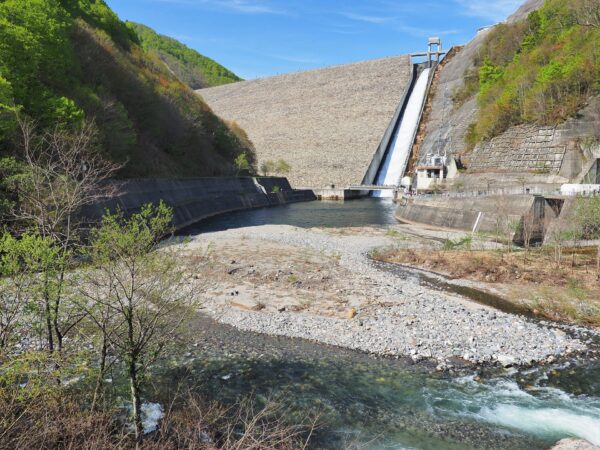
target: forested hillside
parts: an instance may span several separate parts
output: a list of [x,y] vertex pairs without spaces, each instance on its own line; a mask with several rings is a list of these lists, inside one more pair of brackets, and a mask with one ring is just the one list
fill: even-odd
[[515,23],[503,23],[496,26],[488,35],[482,49],[476,57],[474,67],[467,70],[463,87],[454,93],[454,103],[459,105],[473,96],[477,96],[479,111],[476,122],[471,125],[467,138],[471,147],[481,141],[495,137],[514,125],[525,123],[536,123],[542,125],[552,125],[560,123],[576,114],[592,97],[600,92],[600,2],[596,0],[547,0],[542,8],[531,13],[526,20]]
[[234,159],[245,151],[252,162],[251,145],[238,130],[234,132],[185,84],[172,74],[159,57],[144,50],[133,27],[121,21],[102,0],[2,0],[0,4],[0,149],[3,155],[19,156],[16,143],[16,114],[34,119],[40,127],[78,127],[85,121],[93,120],[98,128],[99,145],[110,159],[126,164],[121,171],[121,176],[195,176],[229,174],[232,170]]
[[127,21],[127,25],[133,28],[138,36],[142,46],[146,51],[156,53],[160,58],[175,74],[180,80],[187,84],[193,89],[198,89],[217,86],[234,82],[241,81],[239,77],[215,61],[199,53],[176,40],[167,36],[157,34],[154,30],[144,25]]

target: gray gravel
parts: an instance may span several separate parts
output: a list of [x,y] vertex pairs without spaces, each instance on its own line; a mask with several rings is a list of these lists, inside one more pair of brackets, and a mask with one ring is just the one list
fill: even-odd
[[414,281],[397,278],[375,269],[365,256],[371,249],[392,243],[387,237],[331,235],[317,230],[306,230],[288,226],[271,225],[260,227],[246,228],[202,235],[196,239],[210,240],[238,238],[265,240],[322,251],[330,255],[337,255],[341,264],[382,297],[386,305],[359,311],[353,320],[318,316],[305,313],[271,313],[244,311],[228,308],[208,311],[220,322],[248,331],[306,339],[380,355],[393,356],[409,356],[415,360],[436,359],[441,369],[448,367],[452,358],[458,357],[476,364],[494,362],[505,366],[527,364],[556,358],[586,349],[584,344],[552,326],[531,322],[521,317],[500,312],[459,297],[426,288]]

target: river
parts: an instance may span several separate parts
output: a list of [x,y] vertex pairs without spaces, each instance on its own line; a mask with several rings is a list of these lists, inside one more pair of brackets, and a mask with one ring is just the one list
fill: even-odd
[[[351,351],[294,339],[269,337],[241,331],[200,317],[194,323],[196,346],[192,346],[172,365],[162,373],[166,381],[157,385],[172,385],[173,380],[183,380],[213,398],[226,402],[234,402],[242,396],[252,394],[259,400],[272,397],[285,399],[299,417],[308,412],[320,414],[322,424],[313,443],[316,448],[342,448],[353,443],[369,449],[546,449],[563,437],[579,437],[600,445],[600,361],[574,361],[523,369],[463,369],[450,373],[439,373],[427,364],[413,364],[408,360],[375,358]],[[303,203],[268,209],[246,211],[217,217],[187,229],[184,233],[202,233],[230,228],[268,224],[285,224],[307,227],[385,226],[393,223],[393,203],[380,199],[364,199],[345,203]]]

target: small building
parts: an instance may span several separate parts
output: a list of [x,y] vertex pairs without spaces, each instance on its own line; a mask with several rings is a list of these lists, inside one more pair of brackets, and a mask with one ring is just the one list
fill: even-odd
[[446,179],[455,178],[458,173],[458,166],[454,158],[448,158],[445,156],[428,154],[423,163],[415,168],[416,180],[415,185],[417,192],[432,192],[438,190]]

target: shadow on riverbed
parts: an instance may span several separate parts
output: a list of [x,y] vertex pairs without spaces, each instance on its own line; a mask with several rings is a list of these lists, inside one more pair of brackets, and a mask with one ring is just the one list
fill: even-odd
[[[152,398],[162,398],[165,393],[183,387],[191,387],[205,396],[232,405],[251,394],[259,403],[271,399],[282,400],[291,408],[290,421],[300,420],[308,415],[320,414],[321,425],[312,444],[312,448],[343,448],[346,443],[371,443],[359,448],[478,449],[547,449],[557,438],[585,432],[579,429],[541,428],[539,433],[520,428],[519,424],[504,425],[501,407],[516,408],[517,414],[534,413],[553,407],[558,415],[567,415],[600,424],[600,407],[598,399],[579,400],[569,394],[569,386],[577,391],[597,392],[598,377],[584,385],[569,385],[569,374],[575,367],[556,370],[556,375],[546,375],[550,369],[533,370],[527,373],[491,371],[478,382],[470,371],[450,375],[435,372],[425,365],[413,365],[407,360],[376,358],[352,351],[313,343],[308,341],[243,332],[200,316],[188,324],[192,344],[158,374],[153,384],[158,387]],[[559,379],[563,380],[564,392],[550,386]],[[582,368],[580,374],[583,380],[587,369]]]

